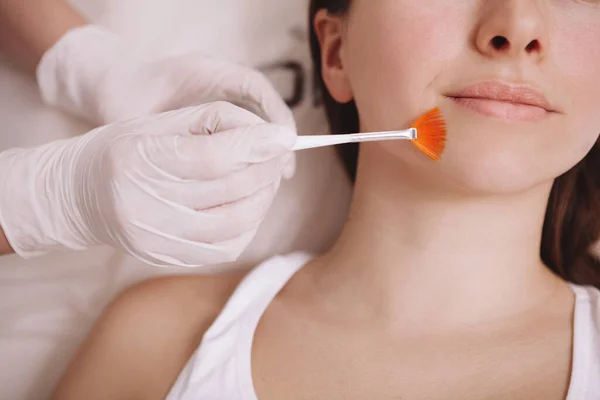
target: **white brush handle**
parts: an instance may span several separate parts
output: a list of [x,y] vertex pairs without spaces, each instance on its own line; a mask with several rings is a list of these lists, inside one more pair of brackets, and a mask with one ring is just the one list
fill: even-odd
[[295,151],[342,144],[389,140],[396,140],[400,139],[407,140],[417,140],[417,128],[411,128],[407,130],[396,131],[376,132],[332,135],[299,136],[297,141],[293,149]]

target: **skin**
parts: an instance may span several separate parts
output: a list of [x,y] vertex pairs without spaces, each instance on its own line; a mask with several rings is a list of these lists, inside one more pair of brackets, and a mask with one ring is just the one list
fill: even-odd
[[0,228],[0,255],[5,255],[9,254],[14,253],[14,250],[8,241],[5,234],[1,227]]
[[65,1],[61,0],[0,0],[0,52],[7,56],[9,60],[29,73],[33,73],[43,54],[62,36],[70,29],[87,24],[82,15]]
[[[351,214],[341,238],[331,251],[301,269],[270,304],[259,324],[253,343],[252,371],[255,390],[260,399],[531,399],[565,399],[571,378],[574,296],[567,283],[550,273],[538,257],[545,209],[553,180],[580,161],[599,137],[600,82],[595,71],[599,71],[600,3],[568,0],[502,0],[468,1],[355,0],[350,14],[339,18],[321,11],[315,20],[324,60],[322,74],[331,94],[338,102],[357,100],[363,130],[400,129],[433,106],[440,106],[449,125],[448,148],[441,163],[433,163],[407,143],[385,142],[363,146]],[[105,313],[60,384],[55,399],[104,398],[163,398],[240,276],[214,278],[187,278],[147,283],[130,290]],[[444,94],[487,78],[526,83],[544,92],[557,111],[536,122],[519,122],[482,116],[455,104]],[[490,44],[495,36],[505,36],[510,46],[501,50]],[[212,295],[206,293],[206,280],[221,291]],[[169,326],[169,331],[153,334],[159,326]]]
[[[66,1],[56,0],[0,0],[0,53],[15,65],[29,74],[33,75],[38,64],[44,53],[70,29],[86,24],[85,19],[72,7]],[[0,225],[0,256],[14,252],[7,239]]]

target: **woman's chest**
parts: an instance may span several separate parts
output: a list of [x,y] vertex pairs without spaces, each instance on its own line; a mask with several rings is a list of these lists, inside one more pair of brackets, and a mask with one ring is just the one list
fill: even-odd
[[271,327],[266,323],[258,330],[253,350],[253,381],[258,397],[262,400],[285,398],[290,400],[301,399],[355,400],[374,399],[433,400],[504,400],[525,399],[564,400],[567,395],[571,371],[571,349],[569,332],[562,332],[541,336],[525,334],[513,337],[505,336],[444,335],[416,337],[360,336],[351,332],[319,330],[313,327]]

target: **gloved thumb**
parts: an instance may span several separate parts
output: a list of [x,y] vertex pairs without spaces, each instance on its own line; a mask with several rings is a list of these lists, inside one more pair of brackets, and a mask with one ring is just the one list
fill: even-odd
[[241,66],[235,65],[225,65],[218,62],[206,60],[203,65],[209,76],[213,77],[214,81],[218,83],[217,87],[223,91],[227,100],[256,114],[268,122],[291,127],[292,129],[296,129],[294,115],[281,96],[269,80],[263,74],[258,71]]
[[[212,103],[188,107],[140,118],[127,122],[131,125],[139,125],[135,129],[141,133],[156,135],[176,134],[181,135],[212,135],[221,132],[257,125],[266,124],[264,120],[252,112],[228,102],[220,101]],[[288,128],[288,133],[293,128]]]
[[[188,114],[176,114],[170,134],[161,127],[162,135],[139,135],[136,148],[144,153],[143,158],[155,167],[169,174],[183,179],[206,180],[221,179],[252,164],[264,163],[279,157],[285,157],[283,175],[290,178],[294,172],[294,156],[291,151],[297,139],[296,131],[286,126],[262,123],[222,131],[218,130],[212,134],[195,134],[207,128],[206,121],[193,112]],[[156,131],[157,127],[150,125],[146,128]]]

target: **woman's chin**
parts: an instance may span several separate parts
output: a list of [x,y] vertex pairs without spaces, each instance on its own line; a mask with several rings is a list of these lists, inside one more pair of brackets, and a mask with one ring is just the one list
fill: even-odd
[[518,144],[499,146],[483,146],[479,143],[460,140],[455,143],[449,141],[440,161],[434,161],[408,143],[388,142],[379,144],[385,151],[369,156],[373,159],[378,158],[378,163],[396,162],[399,179],[405,178],[429,191],[475,195],[503,195],[524,192],[545,184],[551,184],[555,178],[568,170],[571,166],[567,160],[555,160],[540,154],[533,156]]

